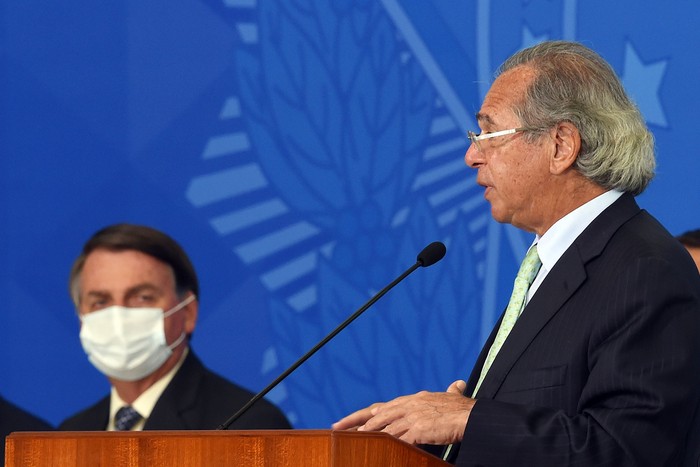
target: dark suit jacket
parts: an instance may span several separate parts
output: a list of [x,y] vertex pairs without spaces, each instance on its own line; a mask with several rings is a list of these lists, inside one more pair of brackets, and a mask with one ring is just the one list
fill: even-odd
[[[215,429],[232,415],[253,397],[252,393],[228,381],[207,369],[203,365],[191,349],[182,365],[157,402],[150,416],[145,423],[144,430],[198,430]],[[261,399],[233,424],[230,429],[286,429],[292,428],[281,411],[268,401]],[[70,431],[94,431],[105,430],[108,425],[110,397],[108,395],[97,403],[62,422],[58,429]]]
[[9,402],[0,396],[0,434],[2,437],[2,445],[0,448],[0,454],[4,460],[5,438],[11,433],[17,431],[49,431],[55,429],[43,420]]
[[[483,382],[470,415],[456,461],[459,466],[565,466],[671,466],[690,465],[691,451],[699,448],[700,440],[686,441],[692,422],[696,427],[700,420],[690,421],[700,402],[700,276],[686,251],[654,218],[639,208],[631,195],[623,195],[588,226],[550,271],[516,323]],[[469,380],[466,395],[473,391],[486,355],[495,335],[495,329],[484,347]]]

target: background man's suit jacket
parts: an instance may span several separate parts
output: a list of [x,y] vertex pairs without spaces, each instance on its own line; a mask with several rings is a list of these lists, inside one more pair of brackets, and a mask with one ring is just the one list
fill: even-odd
[[52,426],[43,420],[0,397],[0,435],[2,443],[0,450],[0,458],[4,459],[5,437],[11,433],[17,431],[49,431],[54,429]]
[[[658,466],[668,465],[679,466],[691,453],[684,453],[682,448],[692,422],[700,397],[700,276],[686,251],[652,216],[639,208],[631,195],[623,195],[595,219],[556,263],[523,312],[495,360],[478,393],[456,461],[460,466],[565,465]],[[476,361],[465,394],[471,395],[498,325]],[[698,449],[698,439],[690,448]]]
[[[182,365],[157,402],[150,416],[145,423],[144,430],[198,430],[215,429],[232,415],[253,397],[252,393],[207,370],[191,349]],[[292,427],[280,410],[265,399],[261,399],[233,424],[229,429],[287,429]],[[109,395],[97,403],[62,422],[58,429],[70,431],[94,431],[105,430],[108,424],[110,399]]]

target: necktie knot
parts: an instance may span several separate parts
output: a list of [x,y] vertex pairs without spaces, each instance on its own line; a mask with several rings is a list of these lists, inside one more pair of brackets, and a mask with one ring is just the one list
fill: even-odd
[[528,252],[521,265],[516,278],[516,282],[520,279],[529,288],[538,273],[541,266],[541,261],[538,254],[537,245],[535,244]]
[[142,417],[133,407],[129,406],[125,406],[120,408],[117,412],[115,416],[115,426],[116,430],[121,431],[129,431],[140,421]]

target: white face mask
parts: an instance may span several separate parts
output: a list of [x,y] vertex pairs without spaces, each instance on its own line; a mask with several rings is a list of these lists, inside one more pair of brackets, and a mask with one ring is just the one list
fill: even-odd
[[162,308],[134,308],[119,306],[112,306],[80,316],[82,323],[80,334],[80,340],[90,362],[102,373],[119,380],[134,381],[148,376],[161,366],[171,356],[172,352],[185,338],[185,332],[168,347],[164,330],[164,319],[183,308],[195,299],[194,294],[190,296],[165,313]]

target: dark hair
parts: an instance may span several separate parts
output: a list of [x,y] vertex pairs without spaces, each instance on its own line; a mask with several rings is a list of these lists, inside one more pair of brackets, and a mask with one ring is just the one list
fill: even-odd
[[173,239],[164,233],[153,228],[145,226],[122,223],[109,226],[97,231],[84,245],[81,253],[75,261],[70,272],[69,289],[72,299],[77,307],[79,303],[79,287],[80,277],[86,259],[89,254],[98,249],[103,249],[115,251],[135,250],[157,259],[170,266],[174,274],[176,291],[180,297],[190,291],[199,299],[199,286],[195,270],[189,258],[181,246]]
[[688,231],[676,237],[681,243],[687,247],[700,248],[700,229]]

